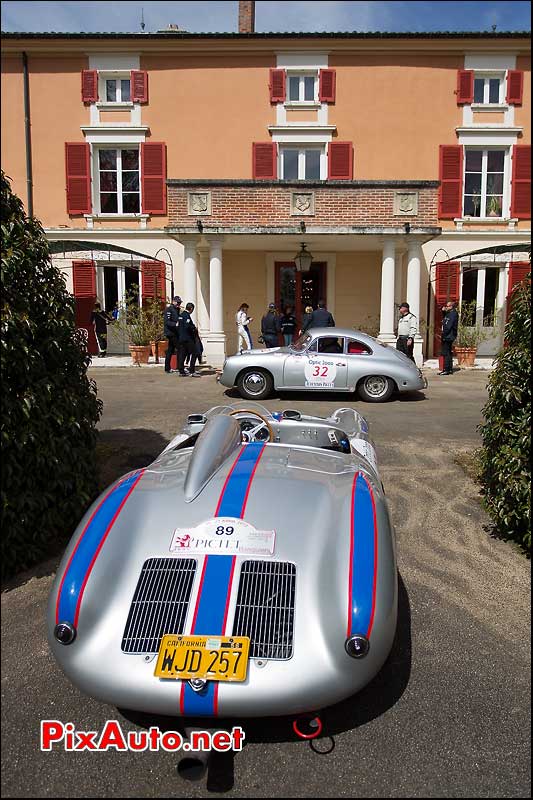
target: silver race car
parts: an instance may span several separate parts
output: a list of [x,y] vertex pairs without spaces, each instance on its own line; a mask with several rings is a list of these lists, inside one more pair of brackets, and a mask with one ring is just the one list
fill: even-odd
[[331,328],[317,328],[309,331],[289,346],[247,351],[228,357],[225,362],[219,381],[228,388],[236,386],[243,399],[263,400],[276,390],[355,392],[366,402],[385,402],[395,392],[405,392],[427,388],[427,381],[418,367],[406,356],[394,348],[384,345],[369,335],[351,329]]
[[364,687],[381,668],[391,649],[397,621],[397,573],[394,534],[366,421],[352,408],[340,408],[327,418],[307,416],[295,410],[272,413],[257,403],[246,406],[219,406],[203,414],[190,414],[187,424],[150,466],[127,474],[105,491],[84,515],[60,563],[48,606],[48,633],[51,650],[65,674],[83,693],[124,709],[183,717],[238,717],[309,714],[345,698]]

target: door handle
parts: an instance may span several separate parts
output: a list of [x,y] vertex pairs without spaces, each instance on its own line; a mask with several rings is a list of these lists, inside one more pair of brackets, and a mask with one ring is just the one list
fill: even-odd
[[336,365],[337,366],[346,367],[347,365],[345,363],[341,362],[337,362]]

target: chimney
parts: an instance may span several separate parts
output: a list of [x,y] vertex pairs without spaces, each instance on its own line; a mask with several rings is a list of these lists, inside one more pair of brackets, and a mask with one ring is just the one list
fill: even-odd
[[255,4],[254,0],[239,0],[239,33],[255,33]]

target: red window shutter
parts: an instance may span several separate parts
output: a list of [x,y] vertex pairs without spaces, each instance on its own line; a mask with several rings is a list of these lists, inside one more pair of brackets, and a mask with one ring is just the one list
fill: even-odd
[[159,142],[141,143],[141,164],[142,186],[142,212],[160,215],[166,215],[167,208],[166,199],[166,144]]
[[523,81],[524,75],[523,71],[513,70],[509,70],[507,76],[507,89],[506,102],[509,104],[522,105],[523,91]]
[[92,212],[91,195],[90,148],[89,144],[83,143],[67,143],[65,145],[66,177],[67,211],[68,215],[87,214]]
[[336,71],[333,69],[321,69],[319,73],[319,98],[320,102],[335,103],[336,83]]
[[131,70],[131,96],[132,102],[144,103],[148,103],[148,75],[147,71],[142,70]]
[[506,322],[512,309],[512,294],[515,287],[522,282],[531,271],[531,264],[528,262],[511,262],[509,266],[508,288],[506,302]]
[[531,145],[515,145],[513,148],[512,171],[511,194],[511,216],[520,219],[531,219]]
[[330,142],[329,146],[328,161],[328,180],[353,180],[353,147],[351,142]]
[[272,103],[285,102],[286,94],[286,74],[284,69],[270,69],[270,81],[269,85],[270,93],[270,102]]
[[81,87],[82,101],[85,103],[92,103],[98,101],[98,74],[96,70],[82,70],[81,77]]
[[461,216],[462,210],[463,153],[462,145],[440,145],[439,152],[439,178],[440,182],[439,193],[439,218],[450,219]]
[[272,142],[260,143],[254,142],[252,150],[253,163],[252,166],[252,173],[253,179],[277,179],[277,144]]
[[457,105],[471,104],[473,102],[474,94],[474,71],[470,70],[458,70],[457,79]]
[[142,287],[142,295],[143,301],[148,299],[159,298],[164,301],[166,295],[166,274],[165,263],[160,261],[141,261]]
[[435,283],[434,291],[435,295],[434,322],[434,332],[433,353],[436,358],[440,354],[441,342],[442,318],[442,308],[448,300],[459,302],[460,276],[460,262],[445,262],[436,264]]
[[95,262],[91,260],[76,260],[72,262],[73,276],[73,289],[75,298],[91,298],[96,299],[96,281]]

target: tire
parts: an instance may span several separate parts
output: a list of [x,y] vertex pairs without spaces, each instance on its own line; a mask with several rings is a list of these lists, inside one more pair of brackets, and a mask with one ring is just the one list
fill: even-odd
[[239,392],[244,399],[255,400],[263,400],[271,395],[273,388],[273,380],[271,375],[264,370],[253,368],[247,368],[239,376],[237,382],[237,387]]
[[359,395],[363,401],[376,403],[379,402],[386,402],[391,396],[395,388],[394,382],[389,377],[378,375],[370,375],[362,379],[358,385],[358,391]]

